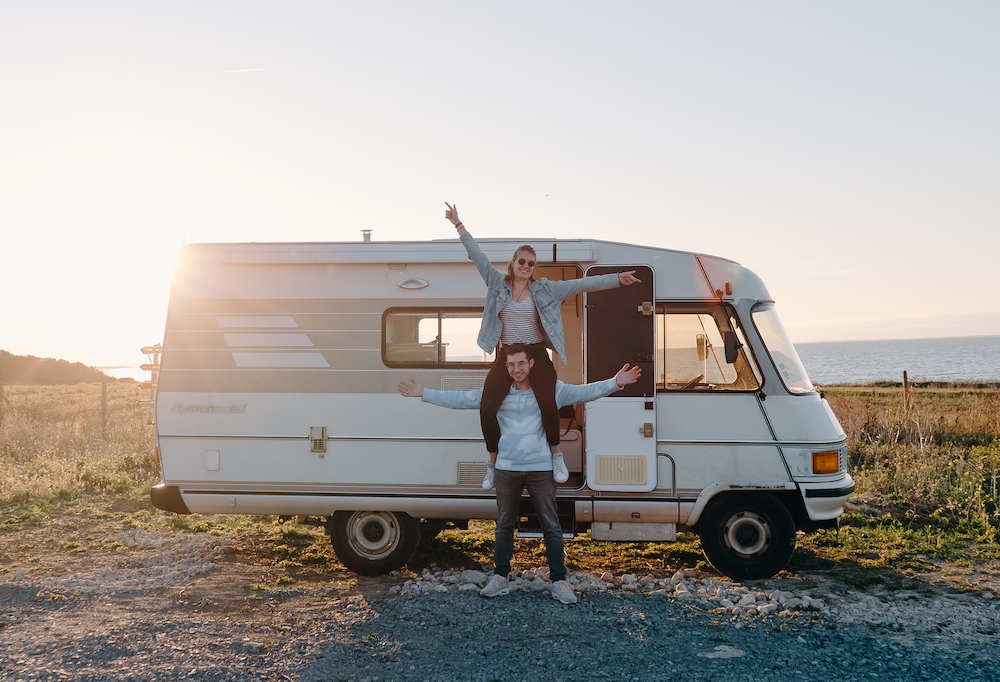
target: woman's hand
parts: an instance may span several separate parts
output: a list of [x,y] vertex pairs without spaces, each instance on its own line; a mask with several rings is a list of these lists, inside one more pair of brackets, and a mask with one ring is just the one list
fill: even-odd
[[638,365],[629,369],[629,363],[626,363],[620,371],[615,375],[615,379],[619,388],[624,388],[624,386],[636,383],[636,382],[641,374],[641,369]]
[[463,224],[462,224],[457,212],[457,205],[451,205],[445,202],[447,209],[445,213],[445,218],[451,222],[456,228],[460,236],[466,232]]
[[624,286],[628,286],[637,283],[641,283],[641,280],[640,280],[634,276],[635,270],[631,271],[619,273],[619,281],[620,285]]

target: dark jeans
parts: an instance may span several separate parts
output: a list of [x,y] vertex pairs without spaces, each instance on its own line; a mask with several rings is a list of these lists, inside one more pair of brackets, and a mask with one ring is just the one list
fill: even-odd
[[[543,342],[527,346],[530,358],[535,361],[529,375],[529,380],[542,416],[542,422],[549,446],[554,446],[560,443],[559,411],[555,398],[556,371]],[[513,381],[506,369],[506,355],[501,347],[485,381],[480,411],[481,425],[488,452],[497,452],[501,435],[496,413],[508,394]]]
[[543,531],[546,554],[552,583],[567,578],[564,556],[564,541],[556,507],[556,486],[551,471],[510,471],[497,469],[495,473],[495,487],[499,514],[496,525],[495,538],[495,574],[506,577],[510,573],[514,544],[514,532],[518,522],[522,490],[526,487]]

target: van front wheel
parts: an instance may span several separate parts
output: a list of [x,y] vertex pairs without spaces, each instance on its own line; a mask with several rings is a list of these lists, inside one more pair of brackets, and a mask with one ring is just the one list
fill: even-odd
[[368,576],[381,575],[400,568],[407,562],[416,549],[420,538],[419,523],[407,514],[399,512],[351,511],[339,511],[328,522],[327,528],[334,551],[345,566],[356,573]]
[[742,493],[723,495],[711,502],[701,518],[699,532],[703,553],[715,568],[734,579],[753,579],[773,576],[785,567],[793,553],[796,539],[794,522],[788,510],[775,496],[768,493]]

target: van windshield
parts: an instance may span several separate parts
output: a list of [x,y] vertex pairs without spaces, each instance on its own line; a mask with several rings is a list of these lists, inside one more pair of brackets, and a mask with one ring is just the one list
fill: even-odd
[[773,305],[767,304],[754,308],[752,315],[754,323],[786,388],[793,394],[804,394],[815,390],[799,357]]

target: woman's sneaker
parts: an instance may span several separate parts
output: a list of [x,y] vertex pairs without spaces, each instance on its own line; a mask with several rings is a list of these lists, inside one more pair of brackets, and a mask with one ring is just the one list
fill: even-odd
[[488,583],[480,592],[481,596],[489,598],[508,594],[510,591],[508,578],[497,574],[494,574]]
[[552,454],[553,473],[553,477],[556,482],[561,483],[568,481],[569,473],[564,461],[563,454],[559,452]]
[[556,582],[552,585],[551,592],[553,598],[558,600],[564,604],[573,604],[578,602],[577,597],[568,582],[564,580],[561,580]]
[[487,471],[481,486],[484,490],[488,490],[494,488],[495,478],[495,464],[490,461],[487,465]]

